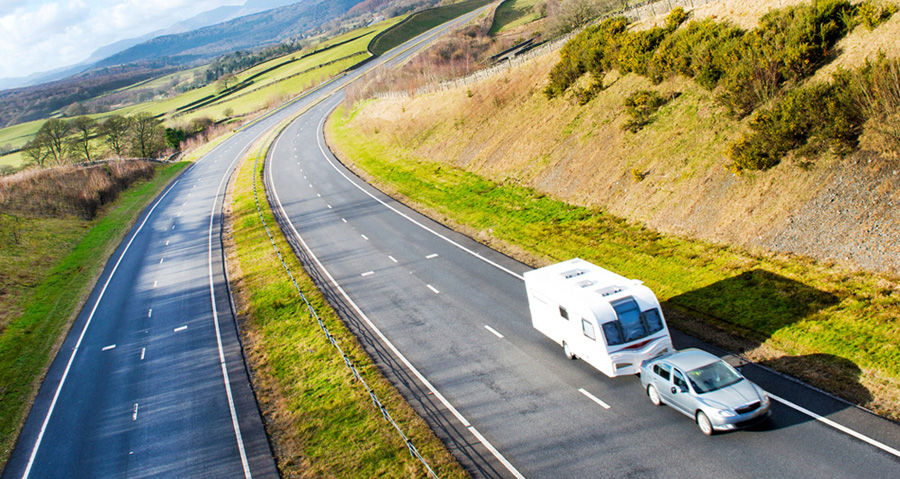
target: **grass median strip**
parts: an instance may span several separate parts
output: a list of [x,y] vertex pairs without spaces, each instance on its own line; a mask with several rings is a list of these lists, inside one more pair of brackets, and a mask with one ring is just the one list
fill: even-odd
[[[134,184],[93,221],[87,221],[76,218],[20,218],[16,220],[2,219],[0,254],[0,274],[6,294],[0,295],[0,303],[5,311],[0,329],[0,466],[5,465],[41,381],[65,335],[81,308],[106,262],[144,209],[189,163],[159,165],[154,179]],[[22,284],[8,284],[9,277]]]
[[[253,193],[254,181],[262,192],[261,161],[257,170],[252,157],[243,161],[236,173],[229,192],[227,223],[229,278],[234,291],[245,354],[253,370],[254,384],[282,477],[425,477],[426,469],[412,455],[394,428],[388,423],[308,312],[305,304],[287,275],[259,217]],[[306,275],[276,224],[266,202],[261,199],[262,214],[275,237],[276,244],[299,286],[359,372],[434,471],[441,477],[466,477],[465,473],[424,422],[381,374]]]
[[339,157],[388,193],[405,200],[427,214],[535,266],[579,256],[629,277],[641,279],[657,293],[673,326],[799,378],[894,419],[900,419],[900,289],[897,279],[882,275],[854,272],[796,257],[750,253],[736,248],[662,234],[595,209],[573,206],[516,185],[496,183],[452,166],[415,157],[395,141],[364,133],[353,127],[353,113],[338,109],[327,125],[328,141]]

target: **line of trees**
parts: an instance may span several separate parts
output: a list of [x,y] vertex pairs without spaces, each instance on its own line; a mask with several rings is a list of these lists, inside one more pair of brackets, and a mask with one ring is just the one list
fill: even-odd
[[162,152],[167,147],[165,131],[161,121],[149,113],[143,112],[133,116],[112,115],[102,122],[88,116],[82,116],[69,120],[58,118],[49,119],[41,127],[35,137],[24,145],[23,151],[27,161],[42,167],[85,161],[89,162],[103,157],[122,157],[129,156],[141,158],[150,158]]

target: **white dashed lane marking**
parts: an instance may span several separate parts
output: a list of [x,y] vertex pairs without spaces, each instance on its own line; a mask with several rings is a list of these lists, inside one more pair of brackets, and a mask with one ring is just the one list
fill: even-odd
[[580,387],[578,391],[605,409],[610,409],[610,406],[601,400],[584,389]]
[[483,325],[485,326],[483,327],[496,336],[501,339],[505,337],[500,333],[488,325]]

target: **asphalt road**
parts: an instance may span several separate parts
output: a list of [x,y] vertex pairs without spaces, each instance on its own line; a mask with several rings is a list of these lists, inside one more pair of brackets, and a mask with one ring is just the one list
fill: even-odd
[[[531,328],[522,273],[530,268],[417,214],[365,184],[336,161],[323,142],[322,121],[342,98],[336,95],[298,118],[279,138],[268,159],[266,179],[274,207],[295,251],[376,361],[475,477],[662,477],[707,478],[738,477],[824,477],[833,478],[900,477],[900,426],[752,364],[745,367],[744,374],[775,396],[773,420],[759,427],[705,438],[689,419],[667,407],[652,407],[636,377],[608,378],[582,362],[566,360],[560,347]],[[676,348],[694,346],[725,354],[688,336],[672,333]]]
[[[221,243],[221,211],[225,185],[239,159],[256,139],[280,121],[324,97],[358,75],[386,61],[398,63],[446,29],[448,24],[416,38],[392,52],[296,101],[281,110],[241,130],[190,167],[143,214],[108,263],[47,374],[2,478],[176,477],[181,478],[277,477],[277,472],[249,383],[237,336],[224,271]],[[469,20],[476,12],[457,21]]]

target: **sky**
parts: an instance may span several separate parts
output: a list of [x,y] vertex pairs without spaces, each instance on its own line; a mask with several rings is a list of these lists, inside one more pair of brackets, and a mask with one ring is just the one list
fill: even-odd
[[0,0],[0,78],[20,77],[35,73],[75,64],[89,57],[94,50],[119,40],[135,37],[168,27],[177,22],[222,5],[242,5],[246,0]]

